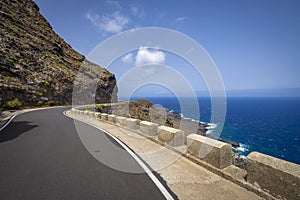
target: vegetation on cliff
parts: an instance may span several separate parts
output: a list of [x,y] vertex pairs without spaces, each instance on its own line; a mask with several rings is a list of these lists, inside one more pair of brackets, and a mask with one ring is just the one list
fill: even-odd
[[[60,105],[71,104],[72,98],[73,82],[80,67],[85,66],[94,79],[99,78],[98,86],[95,98],[97,103],[108,102],[113,102],[117,100],[116,81],[115,76],[108,71],[88,61],[85,61],[85,57],[77,52],[58,35],[53,30],[51,26],[43,16],[39,12],[38,6],[31,0],[1,0],[0,3],[0,96],[0,107],[7,109],[13,109],[25,106]],[[90,81],[81,81],[85,88],[89,87]],[[16,107],[11,107],[7,105],[13,105],[12,101],[19,101]]]

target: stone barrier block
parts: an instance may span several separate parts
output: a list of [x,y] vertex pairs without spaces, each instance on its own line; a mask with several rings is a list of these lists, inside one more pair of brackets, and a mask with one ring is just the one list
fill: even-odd
[[214,166],[218,168],[222,169],[231,165],[232,163],[232,153],[231,155],[232,150],[231,145],[220,141],[196,134],[191,134],[187,136],[187,142],[188,150],[192,153],[197,157]]
[[93,111],[89,111],[88,116],[90,117],[94,117],[94,112]]
[[140,128],[139,124],[140,120],[131,118],[127,118],[127,122],[125,123],[127,123],[127,127],[131,129],[136,130]]
[[84,113],[83,114],[87,116],[89,116],[89,111],[83,111]]
[[116,122],[116,115],[108,115],[108,121],[114,123]]
[[163,142],[167,143],[172,146],[180,146],[184,145],[185,138],[184,131],[177,129],[165,126],[159,126],[158,129],[158,140],[162,141]]
[[253,184],[257,187],[266,191],[267,191],[275,197],[279,199],[300,199],[300,165],[299,165],[257,152],[251,152],[247,157],[246,172],[247,170],[247,181]]
[[126,121],[127,118],[126,117],[118,116],[116,118],[116,123],[120,124],[118,125],[126,126],[126,125],[127,119]]
[[157,134],[157,130],[159,125],[158,124],[146,121],[141,121],[140,124],[140,131],[141,133],[146,135],[149,136],[153,136]]
[[101,120],[106,121],[108,120],[108,114],[104,113],[101,113]]
[[94,112],[94,117],[98,119],[101,117],[101,113],[99,112]]

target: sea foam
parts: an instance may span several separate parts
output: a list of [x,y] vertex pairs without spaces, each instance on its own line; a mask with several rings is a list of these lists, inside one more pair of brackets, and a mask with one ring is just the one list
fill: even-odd
[[245,152],[249,151],[249,145],[244,144],[240,143],[240,145],[239,143],[240,147],[235,147],[237,148],[233,147],[233,149],[234,151],[239,152]]

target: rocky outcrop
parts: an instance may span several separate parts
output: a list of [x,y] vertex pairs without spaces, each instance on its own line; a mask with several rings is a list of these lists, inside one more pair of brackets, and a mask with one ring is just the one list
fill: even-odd
[[166,108],[162,107],[157,107],[147,100],[143,99],[129,102],[120,102],[118,103],[105,105],[100,107],[96,106],[97,111],[120,116],[129,117],[137,119],[144,121],[150,121],[158,124],[178,129],[184,130],[188,134],[194,133],[196,132],[201,135],[205,135],[207,128],[206,130],[207,125],[203,123],[199,123],[188,119],[182,119],[179,113],[171,112]]
[[119,116],[128,117],[144,121],[154,122],[155,123],[177,129],[183,130],[186,135],[197,133],[199,135],[206,136],[219,141],[230,144],[233,147],[238,147],[240,146],[238,142],[234,142],[215,137],[211,135],[205,133],[211,128],[207,123],[202,122],[198,122],[187,118],[182,118],[180,114],[175,112],[171,112],[166,108],[162,107],[158,107],[154,105],[149,101],[144,99],[139,99],[139,100],[127,102],[126,101],[110,104],[104,104],[96,106],[95,109],[98,112],[106,113],[115,115]]
[[[99,81],[96,96],[96,103],[109,102],[113,102],[117,100],[116,82],[115,76],[108,71],[90,62],[85,61],[85,57],[77,52],[58,35],[53,30],[51,26],[39,12],[38,6],[31,0],[1,0],[0,3],[0,107],[4,106],[6,102],[17,99],[21,102],[23,106],[50,105],[59,105],[70,104],[72,101],[72,96],[73,82],[76,76],[78,69],[83,65],[90,70],[88,73],[92,74],[93,79],[99,78]],[[84,88],[89,87],[89,82],[83,82]]]

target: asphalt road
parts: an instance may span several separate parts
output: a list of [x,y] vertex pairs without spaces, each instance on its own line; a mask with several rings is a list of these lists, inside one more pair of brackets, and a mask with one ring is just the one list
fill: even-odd
[[[127,173],[115,170],[103,164],[94,158],[86,149],[82,144],[76,131],[73,120],[66,117],[61,113],[67,108],[55,108],[53,109],[41,110],[25,113],[15,117],[11,123],[0,132],[0,200],[13,199],[69,199],[73,200],[78,199],[86,200],[93,199],[149,199],[153,200],[158,199],[165,199],[163,195],[146,173],[141,174]],[[122,161],[133,167],[140,168],[136,161],[129,155],[122,155]],[[86,125],[89,130],[103,135],[106,134],[93,127]],[[110,149],[109,145],[105,145],[105,149],[100,152],[109,156]]]

